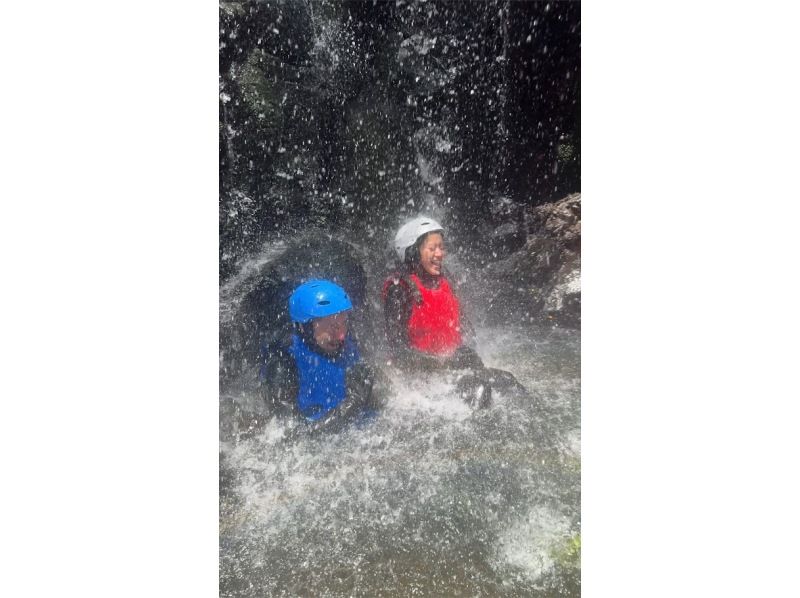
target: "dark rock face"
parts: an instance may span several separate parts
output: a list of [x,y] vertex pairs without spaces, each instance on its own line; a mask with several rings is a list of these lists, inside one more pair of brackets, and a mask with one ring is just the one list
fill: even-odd
[[519,250],[525,245],[527,238],[524,228],[513,222],[509,222],[496,228],[489,237],[489,249],[492,255],[507,256]]
[[531,208],[525,213],[524,220],[527,238],[523,246],[510,255],[491,264],[485,270],[479,294],[487,306],[487,319],[491,324],[516,319],[533,322],[547,322],[570,327],[580,326],[581,306],[580,257],[581,223],[580,212],[580,194],[572,194],[558,201]]
[[268,240],[300,233],[312,226],[340,232],[346,228],[382,235],[401,219],[438,206],[450,213],[452,229],[482,252],[488,243],[499,259],[520,248],[526,238],[523,230],[491,232],[509,219],[495,220],[495,209],[531,207],[580,190],[580,2],[438,1],[254,0],[220,3],[219,50],[220,279],[223,283]]
[[531,209],[527,221],[529,232],[534,235],[555,238],[559,239],[564,246],[579,251],[580,247],[581,224],[580,193],[569,196],[559,201],[542,205]]

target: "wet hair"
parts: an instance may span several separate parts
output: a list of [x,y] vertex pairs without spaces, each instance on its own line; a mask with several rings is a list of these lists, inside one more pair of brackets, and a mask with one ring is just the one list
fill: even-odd
[[419,248],[418,244],[413,244],[415,245],[410,246],[405,249],[405,255],[404,264],[408,265],[412,265],[418,262],[420,257]]

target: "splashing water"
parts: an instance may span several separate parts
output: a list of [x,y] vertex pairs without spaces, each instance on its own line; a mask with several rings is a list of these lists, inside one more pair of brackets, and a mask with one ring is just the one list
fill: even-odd
[[220,586],[222,596],[459,595],[576,595],[580,593],[580,566],[561,557],[565,544],[580,534],[580,397],[579,334],[575,331],[510,327],[477,329],[478,350],[487,365],[511,370],[533,397],[495,394],[493,408],[473,413],[457,396],[446,376],[435,380],[392,378],[393,392],[387,405],[374,419],[356,423],[338,434],[298,435],[298,423],[271,419],[255,436],[221,443]]

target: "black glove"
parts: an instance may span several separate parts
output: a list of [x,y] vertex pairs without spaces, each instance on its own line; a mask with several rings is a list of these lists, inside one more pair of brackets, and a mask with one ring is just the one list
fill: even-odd
[[456,390],[467,404],[474,409],[481,409],[488,408],[492,402],[492,388],[487,374],[485,370],[480,370],[463,375],[456,383]]
[[346,382],[347,401],[356,407],[366,407],[370,405],[373,393],[374,375],[371,369],[362,363],[358,363],[352,367],[347,371],[345,380]]

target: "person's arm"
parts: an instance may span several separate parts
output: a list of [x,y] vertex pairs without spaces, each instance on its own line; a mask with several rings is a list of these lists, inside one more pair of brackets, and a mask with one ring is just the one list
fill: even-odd
[[391,352],[394,355],[409,347],[408,330],[408,322],[410,318],[412,308],[410,298],[401,283],[389,285],[384,306],[385,328],[387,341]]
[[438,366],[438,360],[434,357],[425,354],[412,348],[408,336],[408,322],[411,316],[413,300],[402,284],[398,283],[390,286],[387,291],[386,300],[384,304],[384,310],[386,337],[393,360],[402,366],[409,367],[429,368]]
[[363,363],[358,363],[347,371],[346,377],[347,397],[350,402],[362,407],[377,409],[385,404],[390,387],[388,379],[380,370],[369,366]]
[[376,410],[382,408],[385,404],[390,387],[388,379],[379,372],[362,363],[358,363],[347,370],[346,377],[346,399],[318,420],[309,423],[309,429],[315,432],[322,431],[330,432],[340,430],[350,423],[354,415],[365,410]]
[[297,396],[299,389],[299,377],[293,357],[281,346],[273,346],[263,353],[263,362],[259,374],[260,387],[262,396],[266,403],[271,413],[292,413],[297,410]]
[[447,366],[454,369],[466,369],[482,370],[484,367],[482,360],[474,349],[466,345],[462,344],[447,362]]
[[373,379],[372,370],[362,363],[358,363],[347,370],[346,375],[346,400],[349,402],[359,406],[363,406],[368,404],[372,395]]

